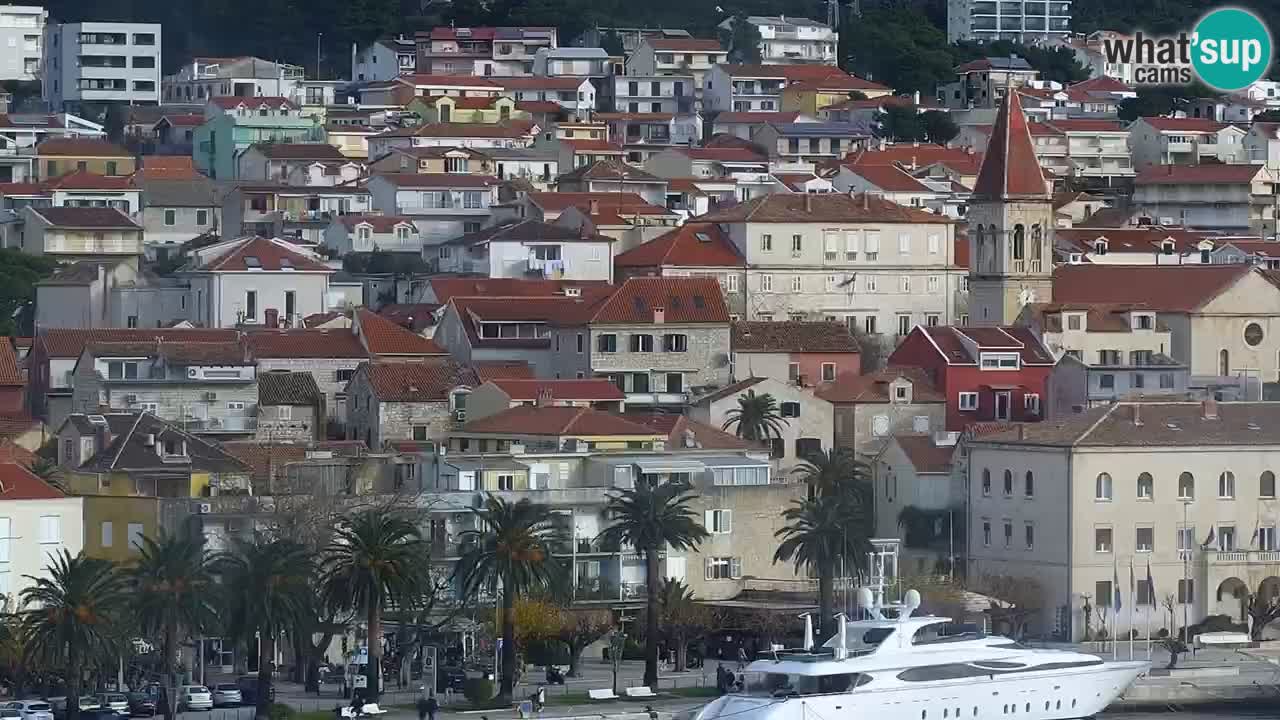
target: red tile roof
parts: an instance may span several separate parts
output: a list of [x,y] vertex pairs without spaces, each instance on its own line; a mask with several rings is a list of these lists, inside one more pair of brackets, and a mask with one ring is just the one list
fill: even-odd
[[806,79],[791,81],[787,87],[788,90],[806,90],[823,91],[832,90],[849,92],[870,90],[879,91],[891,91],[888,86],[853,75],[837,74],[832,74],[823,78],[814,80]]
[[285,160],[320,160],[343,161],[348,159],[333,145],[327,143],[317,142],[315,143],[258,143],[250,146],[250,149],[255,149],[264,156],[270,159]]
[[495,82],[501,87],[510,90],[577,90],[588,78],[573,76],[543,77],[539,76],[510,76],[508,77],[494,77]]
[[654,49],[662,51],[697,52],[721,53],[725,51],[720,42],[714,39],[684,38],[650,38],[643,41]]
[[710,148],[677,148],[676,151],[695,160],[704,160],[735,163],[766,163],[768,158],[755,150],[743,147],[739,148],[731,147],[714,147]]
[[1249,184],[1263,169],[1263,165],[1227,164],[1212,163],[1193,165],[1153,165],[1139,172],[1134,181],[1135,185],[1196,184]]
[[653,324],[655,308],[664,309],[664,323],[728,323],[729,315],[718,281],[707,278],[631,278],[624,281],[615,293],[591,312],[588,321],[593,324]]
[[745,260],[730,240],[715,223],[688,222],[615,257],[615,267],[653,267],[670,266],[693,267],[745,267]]
[[1228,289],[1253,270],[1250,266],[1242,264],[1214,265],[1151,265],[1068,264],[1059,266],[1054,272],[1053,299],[1055,303],[1130,304],[1144,304],[1153,309],[1172,312],[1191,312],[1207,303]]
[[1061,228],[1055,231],[1055,239],[1065,245],[1071,245],[1083,252],[1095,252],[1094,244],[1098,239],[1107,241],[1107,252],[1136,252],[1154,254],[1160,250],[1163,241],[1172,239],[1178,252],[1194,250],[1199,242],[1217,237],[1215,233],[1199,231],[1191,231],[1184,228],[1167,228],[1151,226],[1134,228]]
[[815,392],[820,397],[832,403],[887,403],[891,401],[889,385],[900,377],[912,383],[912,403],[946,403],[946,398],[942,393],[938,392],[928,374],[919,368],[909,367],[894,367],[866,374],[843,373],[837,377],[835,381],[820,385]]
[[859,345],[843,322],[829,321],[817,321],[743,322],[733,322],[731,340],[732,352],[795,353],[860,353]]
[[417,86],[450,86],[498,88],[498,84],[489,79],[467,75],[436,75],[419,73],[417,74],[403,75],[392,82],[401,82]]
[[451,361],[439,362],[401,362],[371,363],[360,366],[367,375],[375,396],[382,402],[446,402],[450,391],[461,386],[472,388],[479,385],[474,368]]
[[469,422],[460,429],[462,433],[542,436],[582,435],[587,436],[635,436],[648,437],[664,434],[659,431],[621,416],[584,407],[553,406],[549,407],[520,406],[483,418]]
[[125,148],[105,140],[86,138],[61,138],[51,137],[36,145],[36,154],[42,156],[114,157],[130,158],[134,156]]
[[33,344],[43,346],[45,355],[49,357],[68,358],[79,357],[88,342],[153,342],[158,339],[167,342],[211,342],[234,341],[238,332],[228,329],[120,329],[44,329]]
[[507,278],[459,277],[440,276],[427,279],[437,302],[445,304],[455,297],[552,297],[565,298],[565,288],[577,289],[585,297],[593,295],[597,297],[612,291],[612,286],[602,281],[577,281]]
[[259,263],[252,269],[265,271],[283,271],[287,267],[292,267],[293,271],[314,272],[334,272],[331,268],[312,258],[288,247],[284,241],[253,236],[243,239],[224,254],[208,261],[198,269],[208,271],[249,272],[251,268],[245,259],[256,257]]
[[554,380],[532,379],[510,379],[504,378],[489,381],[508,395],[511,401],[535,401],[544,392],[549,393],[552,400],[573,401],[618,401],[625,400],[626,396],[612,381],[605,379],[560,379]]
[[454,296],[450,301],[462,324],[472,347],[480,347],[508,349],[550,348],[551,341],[548,335],[498,338],[481,337],[476,324],[481,321],[496,322],[500,321],[551,324],[580,324],[583,316],[602,298],[601,293],[585,294],[582,298],[573,298],[561,296],[485,297]]
[[265,96],[257,97],[239,97],[225,96],[212,98],[208,101],[223,109],[234,109],[242,105],[248,108],[258,108],[264,106],[273,109],[283,108],[290,109],[297,109],[296,105],[286,98]]
[[66,497],[64,493],[43,480],[36,475],[27,468],[16,462],[5,462],[0,464],[0,501],[17,500],[35,500],[58,499]]
[[896,441],[911,462],[917,473],[936,474],[950,473],[952,459],[955,449],[955,445],[935,445],[931,435],[900,435],[895,437]]
[[45,207],[31,209],[49,222],[52,226],[66,228],[143,230],[141,226],[137,224],[122,212],[114,208],[90,207]]
[[1175,118],[1158,116],[1140,118],[1140,120],[1155,129],[1163,131],[1194,132],[1200,132],[1204,133],[1217,132],[1228,127],[1228,123],[1199,118]]
[[[1029,328],[1013,326],[1001,327],[988,327],[918,326],[911,331],[925,335],[949,365],[977,365],[979,361],[978,353],[984,350],[1015,350],[1019,352],[1022,365],[1051,366],[1055,364],[1054,356],[1041,342]],[[890,366],[896,365],[892,354],[889,359]]]
[[626,419],[667,435],[667,451],[690,448],[685,442],[691,433],[696,449],[713,450],[765,450],[765,446],[752,443],[716,428],[691,419],[682,414],[657,412],[627,412],[622,415]]
[[1095,77],[1076,83],[1067,86],[1067,90],[1085,91],[1094,92],[1116,92],[1121,93],[1132,92],[1133,88],[1126,85],[1117,79],[1103,75]]
[[7,386],[21,386],[25,384],[22,378],[17,357],[12,338],[0,338],[0,385]]
[[601,210],[624,215],[667,215],[672,213],[666,208],[650,204],[638,194],[629,192],[527,192],[527,199],[545,212],[561,212],[571,207],[587,209],[594,200]]
[[1017,93],[1007,93],[997,115],[993,130],[973,192],[974,198],[988,200],[1025,198],[1048,199],[1049,195],[1024,114]]
[[867,163],[845,164],[849,170],[876,187],[887,192],[932,192],[928,187],[896,165]]
[[194,159],[190,156],[171,156],[149,155],[143,157],[141,166],[134,178],[141,180],[147,180],[176,179],[180,180],[193,179],[200,179],[204,177],[194,169]]
[[353,328],[357,328],[365,346],[372,355],[448,355],[446,351],[433,341],[404,328],[385,318],[365,308],[359,308],[356,312]]
[[761,64],[722,64],[718,66],[727,74],[733,77],[784,78],[789,82],[810,81],[832,81],[839,79],[853,77],[838,68],[828,65],[814,64],[781,65]]
[[503,360],[492,360],[490,361],[478,361],[473,363],[480,383],[501,379],[534,379],[533,367],[527,361]]
[[460,138],[484,138],[515,139],[528,137],[528,129],[507,124],[481,123],[433,123],[415,127],[391,129],[374,136],[378,138],[395,137]]
[[257,359],[316,358],[368,358],[369,353],[351,329],[345,328],[327,329],[253,330],[246,335],[253,357]]
[[862,164],[897,164],[908,170],[941,163],[953,168],[965,175],[977,175],[982,157],[970,148],[960,147],[955,148],[923,143],[899,143],[886,146],[882,149],[874,147],[852,153],[845,159],[845,163]]
[[594,139],[567,139],[563,138],[558,140],[560,144],[570,148],[575,152],[599,154],[614,154],[621,155],[623,152],[622,146],[606,140]]
[[562,106],[555,102],[549,101],[522,100],[515,103],[515,108],[518,110],[531,113],[557,113],[565,110]]
[[481,110],[494,108],[496,103],[501,97],[497,96],[489,96],[485,97],[475,96],[462,96],[464,97],[441,95],[426,95],[418,97],[425,105],[434,106],[441,99],[448,98],[457,109]]
[[1047,121],[1047,124],[1065,133],[1078,132],[1104,132],[1127,133],[1127,129],[1120,122],[1100,119],[1069,119],[1063,120],[1053,119]]
[[205,120],[204,115],[196,113],[178,113],[163,115],[156,123],[164,122],[171,126],[184,127],[197,127],[204,124]]
[[132,190],[137,189],[132,176],[106,176],[92,173],[82,169],[47,180],[44,184],[48,190]]
[[808,194],[786,193],[775,193],[754,198],[746,202],[694,218],[695,221],[719,223],[795,223],[858,222],[951,224],[951,220],[942,215],[898,204],[872,193],[859,193],[852,195],[837,193]]

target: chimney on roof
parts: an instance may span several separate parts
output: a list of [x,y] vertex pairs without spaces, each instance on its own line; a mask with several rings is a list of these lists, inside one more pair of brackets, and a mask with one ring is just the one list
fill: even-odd
[[[912,171],[916,171],[917,167],[918,156],[912,154],[911,160],[910,167]],[[918,148],[918,143],[917,146]]]
[[1143,422],[1141,418],[1141,411],[1140,413],[1141,404],[1137,402],[1131,404],[1132,418],[1134,426],[1142,426]]
[[1218,405],[1216,399],[1211,398],[1207,398],[1202,401],[1202,419],[1207,420],[1215,420],[1219,419]]
[[655,306],[653,309],[653,324],[663,324],[665,321],[665,309],[661,306]]
[[599,214],[600,210],[600,201],[597,199],[591,199],[589,202],[589,215],[595,216]]
[[550,407],[552,404],[552,391],[550,387],[542,387],[536,392],[535,403],[536,407]]
[[807,214],[812,212],[812,195],[806,191],[804,194],[804,210]]
[[879,140],[879,150],[882,151],[886,150],[887,146],[887,140],[882,136]]

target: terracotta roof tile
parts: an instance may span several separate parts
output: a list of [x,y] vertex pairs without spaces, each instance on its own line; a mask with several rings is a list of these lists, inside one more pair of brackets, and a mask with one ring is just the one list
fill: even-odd
[[462,433],[544,436],[586,435],[595,436],[655,436],[663,433],[620,415],[598,411],[590,408],[555,406],[548,407],[520,406],[467,423],[460,429]]
[[474,368],[481,383],[499,379],[534,379],[533,367],[527,361],[497,360],[491,361],[479,361],[474,363]]
[[69,228],[142,230],[142,228],[122,212],[114,208],[90,207],[44,207],[31,209],[55,227]]
[[577,90],[588,78],[573,76],[543,77],[539,76],[510,76],[508,77],[495,77],[494,81],[503,88],[510,90]]
[[[979,361],[978,352],[985,350],[1010,350],[1019,352],[1022,365],[1032,365],[1051,366],[1055,364],[1054,356],[1029,328],[1016,326],[992,327],[917,326],[911,333],[922,333],[938,351],[942,357],[949,365],[976,366]],[[894,352],[888,360],[890,366],[898,365]]]
[[369,452],[363,441],[326,441],[309,445],[273,443],[262,443],[251,441],[231,441],[222,443],[225,451],[250,469],[252,483],[269,483],[273,478],[285,478],[288,465],[305,461],[308,451],[330,451],[336,457],[359,457]]
[[667,452],[686,449],[686,434],[691,432],[697,449],[710,450],[766,450],[765,446],[755,444],[709,425],[693,420],[682,414],[671,413],[629,412],[622,415],[626,419],[667,435]]
[[886,145],[883,149],[875,147],[850,154],[846,159],[846,163],[862,164],[896,164],[909,171],[918,168],[941,163],[961,171],[967,175],[977,175],[982,156],[973,152],[972,148],[957,147],[953,148],[939,145],[907,143]]
[[259,143],[249,146],[269,159],[282,160],[323,160],[344,161],[349,160],[335,146],[327,143]]
[[1155,129],[1163,131],[1196,132],[1201,132],[1205,133],[1216,132],[1228,127],[1228,123],[1199,118],[1177,118],[1158,116],[1140,118],[1139,120]]
[[843,322],[814,321],[747,322],[740,321],[732,324],[732,348],[733,352],[846,353],[860,353],[859,345]]
[[427,279],[436,300],[443,305],[455,297],[554,297],[565,298],[566,289],[578,290],[583,296],[612,292],[612,286],[602,281],[577,281],[507,278],[461,277],[439,276]]
[[[1061,420],[1019,424],[1010,423],[991,429],[980,437],[970,439],[971,443],[993,443],[1042,446],[1151,448],[1156,447],[1191,448],[1198,446],[1280,445],[1280,402],[1220,402],[1215,405],[1216,417],[1206,417],[1203,402],[1154,402],[1120,402],[1093,409]],[[1141,424],[1134,424],[1134,412],[1139,414]]]
[[1022,110],[1017,93],[1007,93],[997,115],[993,130],[973,192],[977,199],[1050,198],[1030,134],[1026,117]]
[[698,217],[693,221],[720,223],[748,222],[753,223],[794,223],[798,221],[815,223],[836,222],[864,222],[948,224],[953,222],[944,216],[898,204],[872,193],[858,193],[851,196],[840,193],[806,194],[775,193],[755,198],[743,203]]
[[886,192],[933,192],[917,179],[896,165],[890,164],[859,163],[844,166],[869,183]]
[[0,338],[0,385],[7,386],[23,386],[24,384],[12,338]]
[[356,373],[365,372],[376,397],[382,402],[447,402],[450,390],[462,386],[473,388],[479,384],[474,368],[451,361],[437,362],[403,362],[367,363]]
[[354,327],[358,327],[360,336],[369,352],[376,355],[448,355],[446,351],[433,341],[406,329],[379,315],[365,308],[360,308],[356,311]]
[[298,358],[344,358],[349,359],[366,358],[370,355],[350,328],[330,329],[253,330],[246,334],[253,357],[258,359],[271,358],[275,359]]
[[116,157],[129,158],[134,157],[129,151],[120,146],[105,140],[86,138],[58,138],[54,137],[45,140],[36,146],[36,154],[40,156]]
[[466,75],[437,75],[417,73],[400,76],[396,81],[417,86],[449,86],[497,88],[501,86],[495,82],[498,78],[489,79]]
[[235,341],[238,332],[228,329],[117,329],[44,329],[37,337],[34,344],[42,346],[47,357],[74,358],[80,356],[88,342],[132,342],[161,340],[174,343],[195,342],[216,342]]
[[628,278],[613,295],[603,302],[590,314],[589,322],[593,324],[650,324],[654,322],[655,308],[663,308],[665,323],[728,323],[729,315],[718,281],[707,278]]
[[285,108],[290,109],[297,109],[296,105],[286,98],[265,96],[243,97],[224,96],[212,98],[208,102],[222,109],[234,109],[241,106],[248,108],[258,108],[264,106],[273,109]]
[[1265,168],[1261,165],[1227,164],[1212,163],[1192,165],[1154,165],[1139,172],[1134,181],[1135,185],[1196,184],[1250,184]]
[[831,403],[890,403],[890,383],[900,378],[910,381],[912,385],[912,403],[946,403],[946,397],[936,389],[928,374],[919,368],[909,367],[893,367],[867,374],[844,373],[838,376],[835,381],[820,385],[814,393]]
[[463,138],[487,138],[514,139],[527,137],[528,130],[505,124],[480,123],[433,123],[414,127],[388,130],[375,136],[375,138],[388,137]]
[[43,480],[36,475],[27,468],[16,462],[2,462],[0,466],[0,501],[17,500],[36,500],[59,499],[65,497],[64,493]]
[[565,180],[599,180],[619,182],[641,182],[660,183],[665,181],[647,172],[616,160],[599,160],[562,174],[557,178],[557,182]]
[[1153,309],[1172,312],[1191,312],[1218,296],[1253,270],[1245,264],[1213,265],[1152,265],[1066,264],[1054,270],[1053,299],[1058,302],[1117,304],[1122,303],[1145,304]]
[[435,322],[435,313],[443,306],[432,303],[406,303],[404,304],[387,304],[379,307],[378,314],[397,325],[416,333],[433,326]]
[[405,224],[412,226],[411,234],[417,232],[412,218],[407,216],[357,214],[339,215],[339,221],[349,230],[353,230],[361,224],[369,224],[374,232],[384,234],[392,233],[398,225]]
[[720,53],[726,52],[719,41],[714,39],[684,38],[649,38],[644,41],[654,49],[662,51],[695,52]]
[[931,435],[897,435],[894,439],[902,449],[918,473],[938,474],[950,472],[955,449],[955,445],[936,445]]
[[615,267],[653,267],[670,266],[693,267],[745,267],[746,261],[718,225],[711,223],[689,222],[615,257]]
[[[290,267],[293,271],[314,272],[334,272],[329,267],[296,249],[291,249],[285,241],[254,236],[245,238],[222,255],[211,259],[197,269],[205,271],[218,271],[245,272],[258,269],[265,271],[286,271]],[[256,265],[251,266],[246,258],[257,258]]]
[[626,215],[671,215],[671,210],[647,202],[638,194],[630,192],[534,192],[527,195],[528,200],[546,212],[560,212],[570,207],[585,209],[594,201],[600,209]]
[[676,151],[695,160],[704,160],[734,163],[766,163],[768,158],[755,150],[749,148],[719,147],[705,148],[677,148]]

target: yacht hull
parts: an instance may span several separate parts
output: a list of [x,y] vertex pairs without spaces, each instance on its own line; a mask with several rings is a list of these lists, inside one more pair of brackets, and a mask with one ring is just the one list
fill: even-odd
[[1145,662],[1108,662],[1098,666],[1065,672],[1055,671],[998,674],[982,678],[920,682],[905,682],[897,679],[894,673],[871,673],[877,680],[848,693],[783,698],[725,696],[709,705],[696,715],[695,720],[828,720],[958,720],[1005,718],[1024,720],[1070,720],[1090,717],[1099,713],[1119,697],[1150,665]]

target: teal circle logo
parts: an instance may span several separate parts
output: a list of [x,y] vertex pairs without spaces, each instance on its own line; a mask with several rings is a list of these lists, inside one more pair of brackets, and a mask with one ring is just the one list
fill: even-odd
[[1262,78],[1269,69],[1273,48],[1271,35],[1267,27],[1259,17],[1248,10],[1233,7],[1217,9],[1206,14],[1196,25],[1193,32],[1191,52],[1192,65],[1200,78],[1205,84],[1219,91],[1230,92],[1240,90]]

